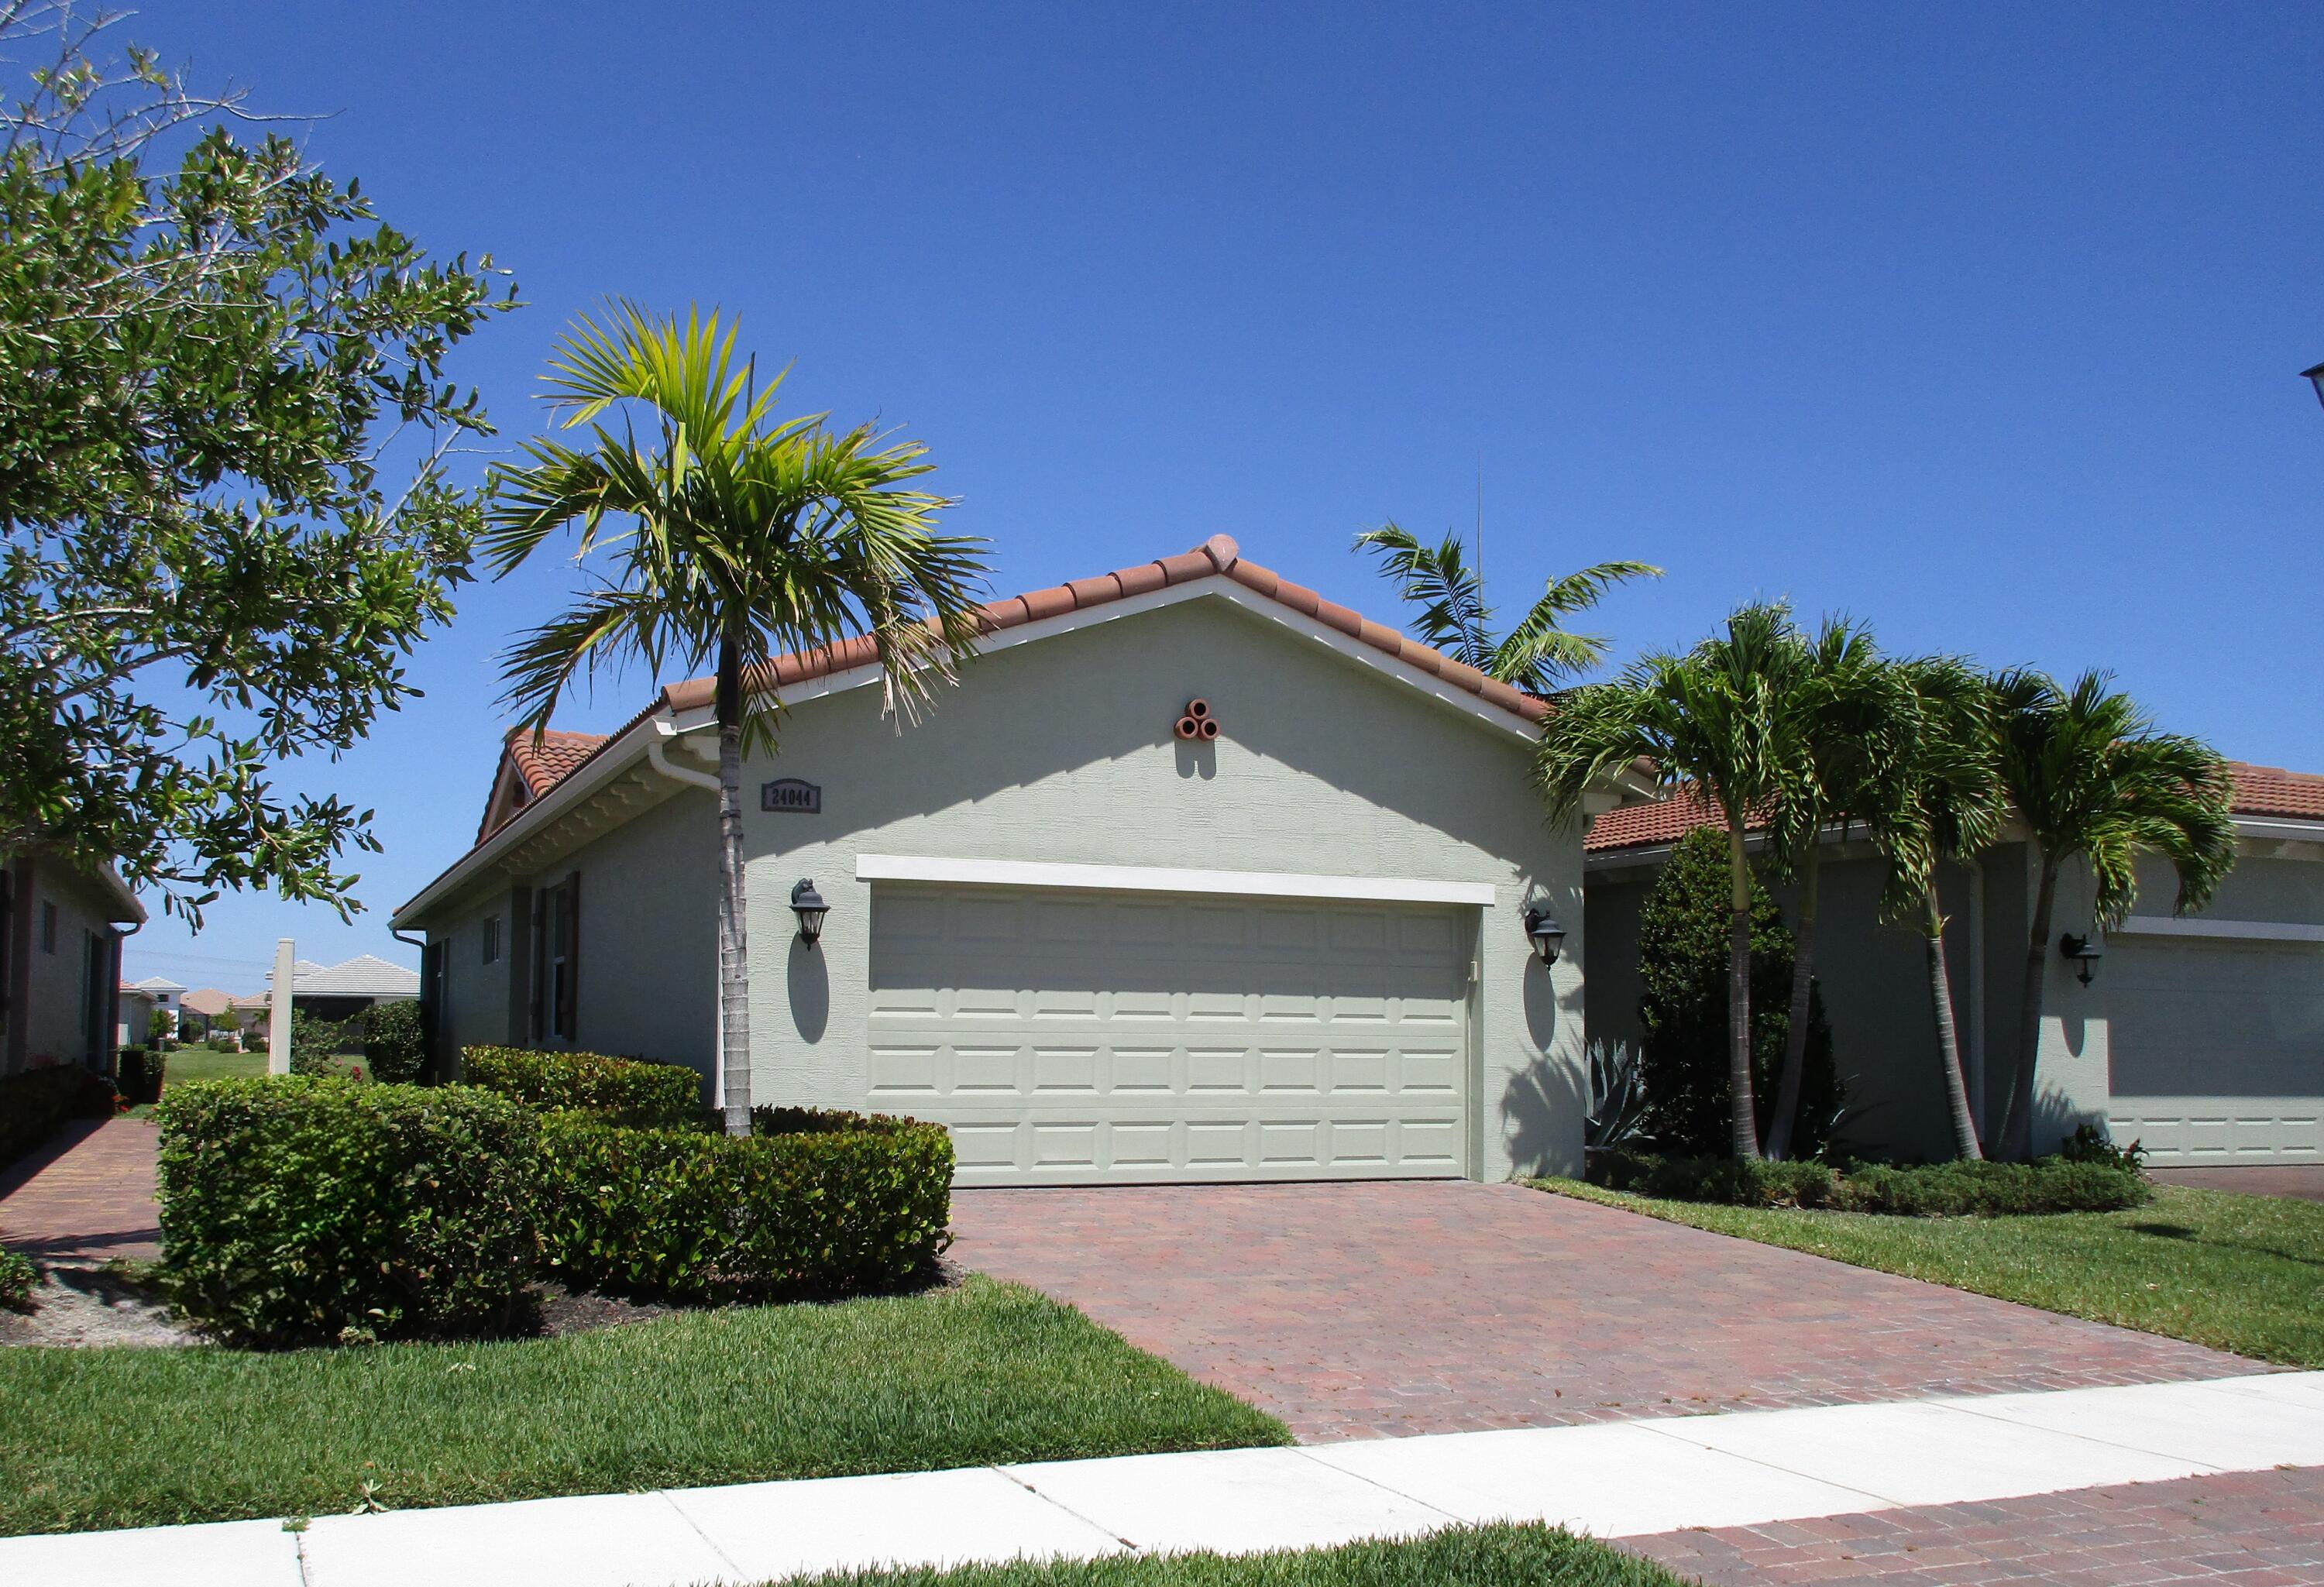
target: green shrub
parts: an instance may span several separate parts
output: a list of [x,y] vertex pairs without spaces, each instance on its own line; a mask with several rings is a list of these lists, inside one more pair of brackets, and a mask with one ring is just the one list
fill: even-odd
[[14,1310],[30,1309],[32,1296],[40,1281],[39,1271],[28,1259],[16,1252],[0,1249],[0,1307]]
[[1666,1157],[1633,1150],[1592,1155],[1587,1175],[1593,1184],[1655,1197],[1746,1206],[1816,1208],[1901,1216],[1993,1216],[2120,1210],[2146,1204],[2153,1192],[2136,1174],[2117,1166],[2052,1158],[2031,1165],[1965,1161],[1912,1167],[1735,1159],[1728,1157]]
[[2068,1161],[2108,1165],[2143,1176],[2147,1150],[2137,1139],[2126,1147],[2116,1147],[2104,1125],[2085,1122],[2078,1126],[2074,1135],[2061,1139],[2059,1157]]
[[363,1048],[370,1075],[374,1081],[392,1084],[417,1084],[426,1078],[427,1052],[420,1003],[406,1000],[375,1005],[364,1015]]
[[120,1048],[117,1056],[116,1083],[121,1097],[133,1105],[157,1102],[164,1083],[167,1061],[166,1054],[160,1050],[134,1046]]
[[472,1047],[462,1049],[466,1083],[501,1093],[538,1110],[584,1111],[599,1115],[603,1121],[642,1129],[678,1127],[691,1122],[701,1107],[702,1085],[695,1070],[680,1066],[584,1052],[540,1051],[493,1047]]
[[176,1301],[205,1330],[231,1342],[264,1345],[505,1331],[527,1321],[540,1248],[536,1228],[540,1119],[513,1102],[471,1089],[357,1084],[343,1079],[296,1076],[180,1084],[159,1103],[161,1272]]
[[117,1112],[115,1087],[102,1078],[75,1066],[49,1066],[0,1079],[0,1167],[34,1149],[68,1119],[110,1119]]
[[207,1038],[207,1045],[210,1050],[222,1053],[240,1052],[242,1045],[237,1032],[226,1029],[215,1029]]
[[739,1140],[711,1133],[623,1128],[576,1112],[552,1115],[543,1124],[543,1231],[551,1268],[575,1287],[693,1300],[845,1294],[894,1287],[926,1273],[947,1242],[953,1146],[944,1127],[910,1121],[762,1110],[783,1130]]
[[[1725,832],[1704,826],[1687,835],[1674,849],[1641,907],[1637,945],[1641,976],[1639,1071],[1646,1096],[1643,1131],[1665,1149],[1689,1155],[1726,1151],[1729,1139],[1728,995],[1732,884]],[[1750,986],[1754,1096],[1760,1138],[1766,1139],[1779,1080],[1794,961],[1793,937],[1774,901],[1755,879],[1752,888]],[[1844,1099],[1820,992],[1812,984],[1810,1021],[1794,1149],[1811,1158],[1825,1146]]]
[[327,1076],[339,1073],[338,1056],[346,1037],[346,1023],[327,1020],[294,1009],[292,1012],[290,1072],[298,1075]]

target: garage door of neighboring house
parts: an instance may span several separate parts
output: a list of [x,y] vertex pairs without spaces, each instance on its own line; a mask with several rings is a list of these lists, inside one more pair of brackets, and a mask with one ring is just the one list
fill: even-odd
[[881,882],[874,888],[869,1034],[871,1102],[878,1109],[944,1121],[953,1130],[962,1185],[1452,1176],[1465,1167],[1464,1084],[1474,911],[1444,907]]
[[2157,1166],[2324,1162],[2324,944],[2172,937],[2146,938],[2110,937],[2106,961],[2111,1130],[2117,1140],[2143,1140]]

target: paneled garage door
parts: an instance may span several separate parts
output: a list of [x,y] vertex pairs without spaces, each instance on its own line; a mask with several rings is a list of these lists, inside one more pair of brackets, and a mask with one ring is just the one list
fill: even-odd
[[2101,974],[2107,977],[2110,1086],[2109,1129],[2118,1140],[2141,1140],[2157,1166],[2324,1162],[2324,945],[2192,939],[2139,940],[2110,937]]
[[1141,1182],[1456,1176],[1463,1170],[1470,922],[1460,909],[881,882],[874,887],[869,1033],[872,1104],[945,1122],[954,1133],[961,1184]]

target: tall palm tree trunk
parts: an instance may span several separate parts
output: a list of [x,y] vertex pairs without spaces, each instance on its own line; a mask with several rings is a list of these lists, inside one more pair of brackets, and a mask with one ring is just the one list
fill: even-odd
[[1738,1159],[1754,1159],[1760,1157],[1753,1092],[1749,973],[1750,949],[1750,875],[1741,825],[1731,816],[1729,834],[1732,889],[1729,1002],[1730,1101],[1730,1131],[1732,1149]]
[[721,645],[716,687],[716,710],[719,752],[720,876],[718,946],[721,1074],[725,1131],[731,1137],[748,1138],[752,1126],[752,1107],[744,850],[742,809],[742,693],[739,644],[730,636]]
[[1932,1015],[1939,1045],[1941,1070],[1957,1156],[1965,1160],[1981,1160],[1984,1156],[1975,1119],[1970,1108],[1953,1009],[1943,932],[1945,924],[1934,886],[1923,890],[1924,936]]
[[1784,1159],[1790,1155],[1803,1084],[1804,1049],[1808,1034],[1818,909],[1821,847],[1812,839],[1802,865],[1795,934],[1795,955],[1784,1055],[1775,1108],[1770,1121],[1766,1153],[1770,1158]]
[[2042,863],[2021,997],[2016,1063],[2010,1096],[1997,1145],[2003,1158],[2029,1158],[2036,1063],[2043,1018],[2044,985],[2059,863],[2045,853]]

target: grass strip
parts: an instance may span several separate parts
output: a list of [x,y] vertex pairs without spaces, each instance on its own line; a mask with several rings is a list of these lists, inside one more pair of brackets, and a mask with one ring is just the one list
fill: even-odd
[[372,1502],[397,1509],[594,1492],[1290,1443],[1283,1425],[1033,1291],[977,1276],[955,1289],[910,1296],[699,1312],[570,1336],[476,1344],[417,1344],[262,1353],[206,1349],[0,1349],[0,1535],[341,1512]]
[[1535,1524],[1453,1527],[1415,1540],[1367,1542],[1330,1548],[1233,1556],[1205,1553],[1107,1558],[1085,1562],[1023,1563],[953,1568],[852,1572],[800,1579],[798,1587],[1680,1587],[1680,1579],[1652,1563],[1591,1540]]
[[2324,1367],[2324,1204],[2183,1186],[2157,1186],[2152,1204],[2121,1212],[1978,1218],[1912,1218],[1815,1210],[1746,1208],[1650,1198],[1563,1179],[1535,1181],[1540,1189],[1673,1222],[2080,1317],[2189,1341],[2267,1361],[2310,1369]]

